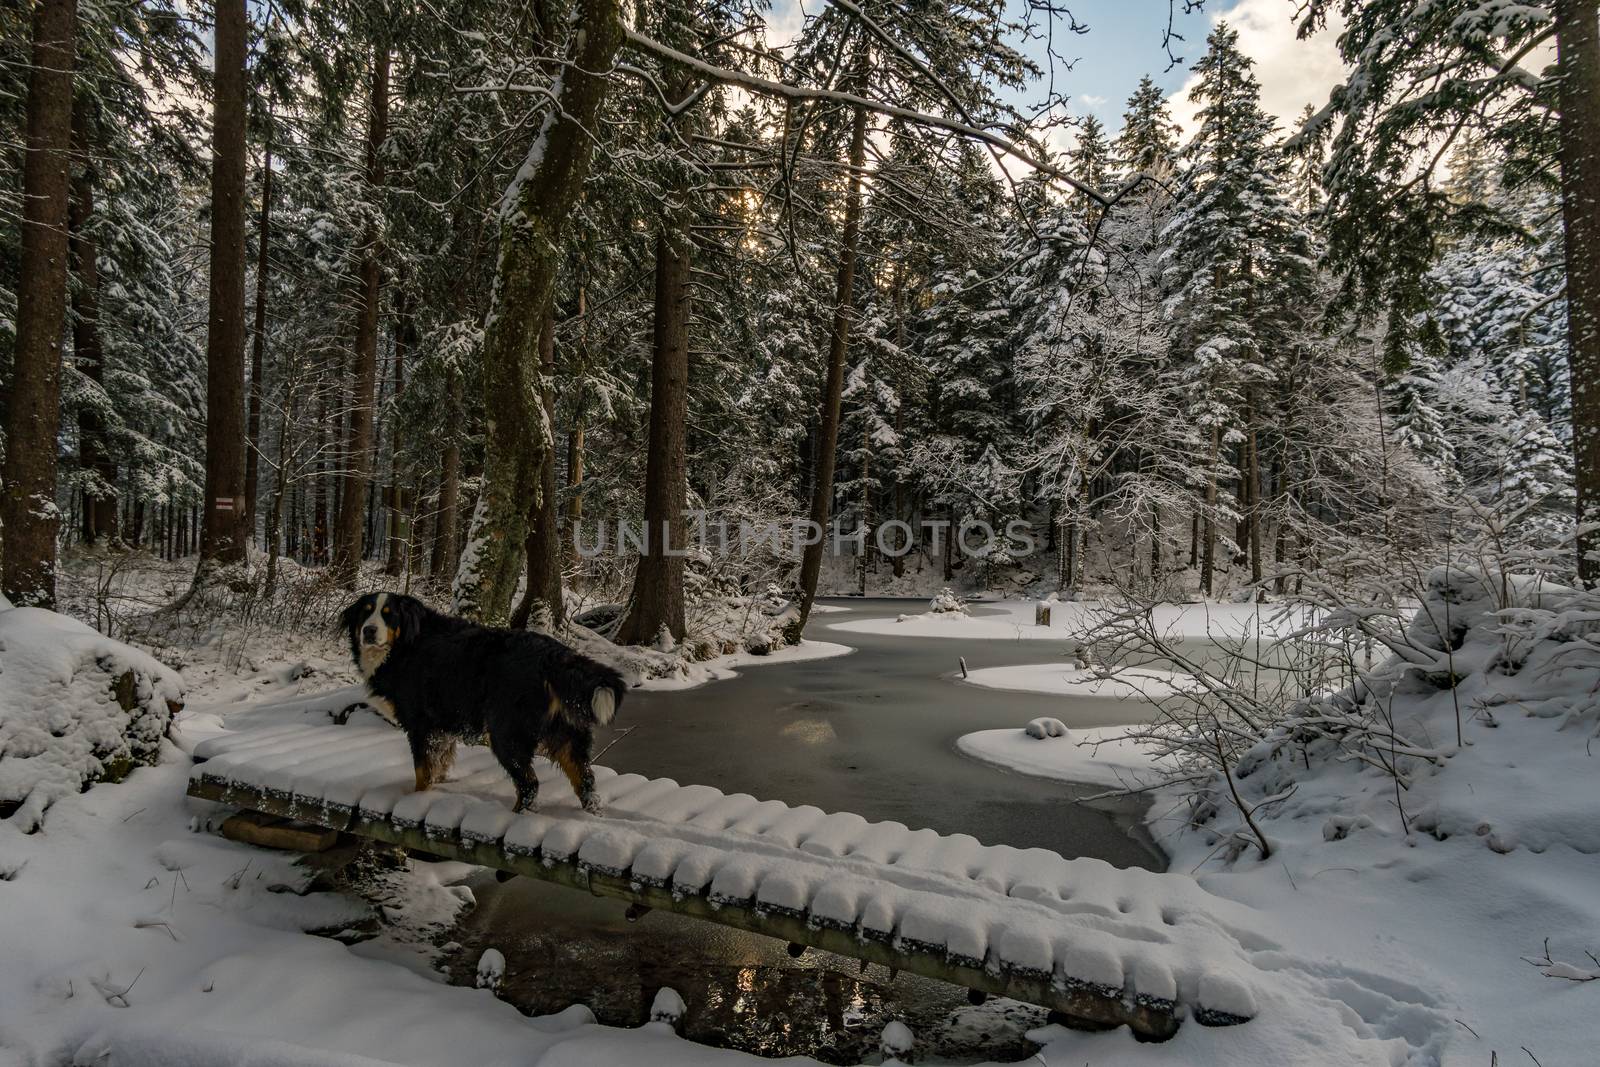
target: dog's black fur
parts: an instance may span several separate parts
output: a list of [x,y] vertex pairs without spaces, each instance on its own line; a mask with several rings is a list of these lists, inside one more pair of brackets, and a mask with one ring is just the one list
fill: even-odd
[[445,778],[458,740],[477,741],[486,733],[490,747],[514,783],[517,812],[534,805],[539,785],[531,760],[540,751],[561,766],[586,810],[598,812],[590,763],[593,726],[609,721],[627,689],[618,671],[582,655],[554,638],[532,632],[489,628],[436,612],[415,598],[398,594],[368,593],[349,606],[340,616],[356,665],[365,672],[363,628],[376,631],[369,621],[382,597],[381,619],[389,628],[387,652],[366,677],[374,706],[387,706],[410,741],[419,791]]

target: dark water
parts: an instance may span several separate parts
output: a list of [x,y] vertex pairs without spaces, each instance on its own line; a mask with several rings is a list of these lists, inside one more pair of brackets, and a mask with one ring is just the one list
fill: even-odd
[[[1068,856],[1096,856],[1120,866],[1164,867],[1164,858],[1138,825],[1141,806],[1131,802],[1080,804],[1075,799],[1099,791],[1010,774],[965,758],[954,750],[955,738],[979,728],[1014,727],[1046,713],[1078,728],[1126,721],[1126,704],[980,689],[956,681],[959,655],[973,668],[1053,661],[1065,650],[1054,641],[973,641],[908,638],[829,631],[830,622],[924,610],[916,601],[844,600],[850,612],[814,616],[806,636],[856,647],[850,656],[743,669],[738,678],[680,692],[630,693],[613,732],[597,739],[597,750],[631,727],[599,761],[612,768],[779,800],[977,837],[985,843],[1047,848]],[[780,942],[659,911],[628,924],[621,905],[524,878],[500,884],[488,877],[472,884],[480,904],[450,936],[463,945],[446,959],[453,980],[471,983],[481,950],[496,947],[509,961],[501,996],[539,1015],[582,1001],[605,1023],[634,1026],[644,1021],[657,988],[671,985],[688,1005],[681,1032],[695,1040],[767,1055],[809,1054],[829,1062],[856,1063],[875,1050],[883,1024],[897,1018],[912,1026],[921,1059],[948,1062],[1025,1059],[1035,1048],[1022,1034],[1045,1020],[1043,1010],[999,999],[972,1008],[963,990],[874,966],[861,974],[857,961],[812,951],[794,961]]]

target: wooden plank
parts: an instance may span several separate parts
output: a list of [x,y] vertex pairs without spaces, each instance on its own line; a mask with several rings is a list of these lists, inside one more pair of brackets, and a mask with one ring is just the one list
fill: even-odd
[[[1179,1027],[1178,1007],[1171,1001],[988,961],[954,958],[940,947],[923,947],[899,938],[866,937],[858,930],[837,928],[808,913],[792,913],[756,903],[718,900],[679,892],[622,873],[593,869],[574,858],[560,859],[508,850],[498,842],[477,841],[454,832],[429,832],[426,824],[408,827],[341,808],[202,775],[189,781],[189,796],[316,823],[340,831],[613,898],[815,948],[1059,1011],[1077,1020],[1105,1026],[1125,1025],[1146,1038],[1163,1040],[1174,1035]],[[1241,1022],[1245,1020],[1211,1017],[1209,1023]]]

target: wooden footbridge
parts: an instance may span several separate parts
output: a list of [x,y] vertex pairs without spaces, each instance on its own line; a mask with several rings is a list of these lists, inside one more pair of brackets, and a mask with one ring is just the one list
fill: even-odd
[[605,818],[583,813],[557,769],[541,765],[541,811],[512,814],[509,783],[488,749],[462,745],[451,781],[416,794],[408,747],[401,733],[381,724],[313,725],[303,720],[216,735],[198,744],[188,792],[195,797],[276,815],[631,902],[637,911],[659,908],[1053,1009],[1087,1025],[1127,1025],[1145,1038],[1170,1038],[1185,1017],[1206,1025],[1242,1024],[1254,1013],[1254,989],[1261,980],[1238,939],[1248,917],[1183,875],[1117,869],[1097,859],[1067,859],[1046,850],[982,845],[974,839],[753,797],[595,768]]

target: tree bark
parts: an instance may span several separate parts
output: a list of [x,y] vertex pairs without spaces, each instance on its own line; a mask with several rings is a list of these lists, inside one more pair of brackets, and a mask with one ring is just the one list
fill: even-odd
[[1219,427],[1212,428],[1204,513],[1201,519],[1202,532],[1201,549],[1201,573],[1200,580],[1201,590],[1207,597],[1213,593],[1216,534],[1215,522],[1218,499],[1218,464],[1220,457],[1221,432]]
[[[345,474],[337,518],[332,569],[334,578],[343,585],[354,586],[362,557],[365,504],[373,472],[378,331],[381,295],[380,228],[376,219],[369,224],[364,240],[360,276],[360,306],[354,352],[354,393],[352,398]],[[386,180],[381,148],[387,136],[390,56],[387,43],[374,48],[366,158],[366,182],[369,195],[376,201]]]
[[629,611],[615,637],[619,644],[645,644],[655,641],[664,629],[677,641],[685,636],[684,557],[670,554],[683,551],[685,543],[684,509],[686,500],[686,420],[690,302],[689,284],[692,262],[687,213],[681,206],[676,215],[665,222],[656,239],[654,334],[649,441],[645,489],[645,546],[637,566]]
[[216,7],[212,182],[212,214],[207,367],[206,467],[200,547],[201,564],[196,573],[197,583],[208,566],[241,563],[247,556],[241,521],[245,447],[244,406],[244,226],[247,15],[244,0],[218,0]]
[[[410,548],[413,538],[411,515],[415,494],[408,479],[402,477],[398,434],[390,433],[390,484],[388,489],[389,521],[387,555],[384,571],[389,576],[400,576],[412,554]],[[415,337],[410,297],[404,287],[404,277],[402,273],[395,303],[396,321],[394,335],[394,400],[397,405],[404,395],[406,366]]]
[[[94,199],[95,176],[90,118],[83,105],[74,107],[72,139],[81,164],[72,177],[71,199],[68,210],[70,258],[78,281],[70,297],[74,314],[72,327],[74,356],[79,371],[98,387],[104,385],[104,356],[98,317],[99,286],[97,244],[88,227],[95,214]],[[118,511],[116,491],[116,465],[107,442],[105,420],[96,400],[78,408],[79,466],[86,483],[81,498],[80,537],[87,546],[102,540],[115,541],[118,534]]]
[[[532,624],[541,630],[552,632],[565,620],[562,592],[562,557],[556,505],[557,497],[555,463],[547,462],[543,465],[539,503],[532,511],[525,549],[527,560],[527,582],[523,598],[508,621],[511,628],[520,629]],[[545,419],[554,425],[554,397],[552,386],[555,369],[555,322],[552,308],[547,310],[540,330],[541,403]]]
[[272,148],[270,130],[264,147],[261,174],[261,203],[258,226],[258,248],[246,433],[247,443],[242,524],[247,537],[254,537],[258,491],[263,378],[266,349],[265,331],[269,273],[269,254],[272,190]]
[[[1600,76],[1600,5],[1594,0],[1555,0],[1559,81],[1561,190],[1567,283],[1566,298],[1577,512],[1580,527],[1600,524],[1600,193]],[[1588,587],[1600,584],[1600,531],[1579,534],[1579,576]]]
[[484,382],[487,416],[484,481],[453,592],[457,612],[491,625],[505,621],[520,568],[529,507],[539,493],[543,465],[551,461],[551,429],[543,416],[538,389],[538,321],[550,298],[568,225],[581,195],[592,152],[594,122],[607,89],[607,75],[624,38],[618,0],[581,0],[577,10],[574,63],[563,71],[559,93],[522,168],[501,200],[496,278],[484,343]]
[[830,337],[829,359],[821,409],[821,422],[814,459],[815,472],[809,520],[822,531],[818,543],[805,546],[800,575],[801,596],[799,617],[787,636],[797,643],[814,604],[830,513],[838,435],[844,363],[849,341],[850,326],[854,316],[853,293],[862,197],[861,175],[865,162],[866,111],[858,108],[855,112],[849,152],[850,172],[847,186],[836,291],[836,304]]
[[[457,562],[458,536],[459,489],[461,464],[461,450],[458,434],[452,433],[443,455],[439,495],[435,520],[435,533],[430,560],[430,576],[436,582],[454,573]],[[460,376],[452,366],[446,373],[446,388],[450,401],[450,412],[459,411],[462,403],[462,386]]]
[[23,177],[23,213],[14,363],[6,404],[6,456],[0,475],[0,588],[15,604],[54,607],[56,589],[56,535],[60,517],[56,502],[56,440],[59,427],[60,345],[67,298],[68,245],[67,223],[77,0],[40,0],[33,10],[31,62],[28,79],[26,147]]

